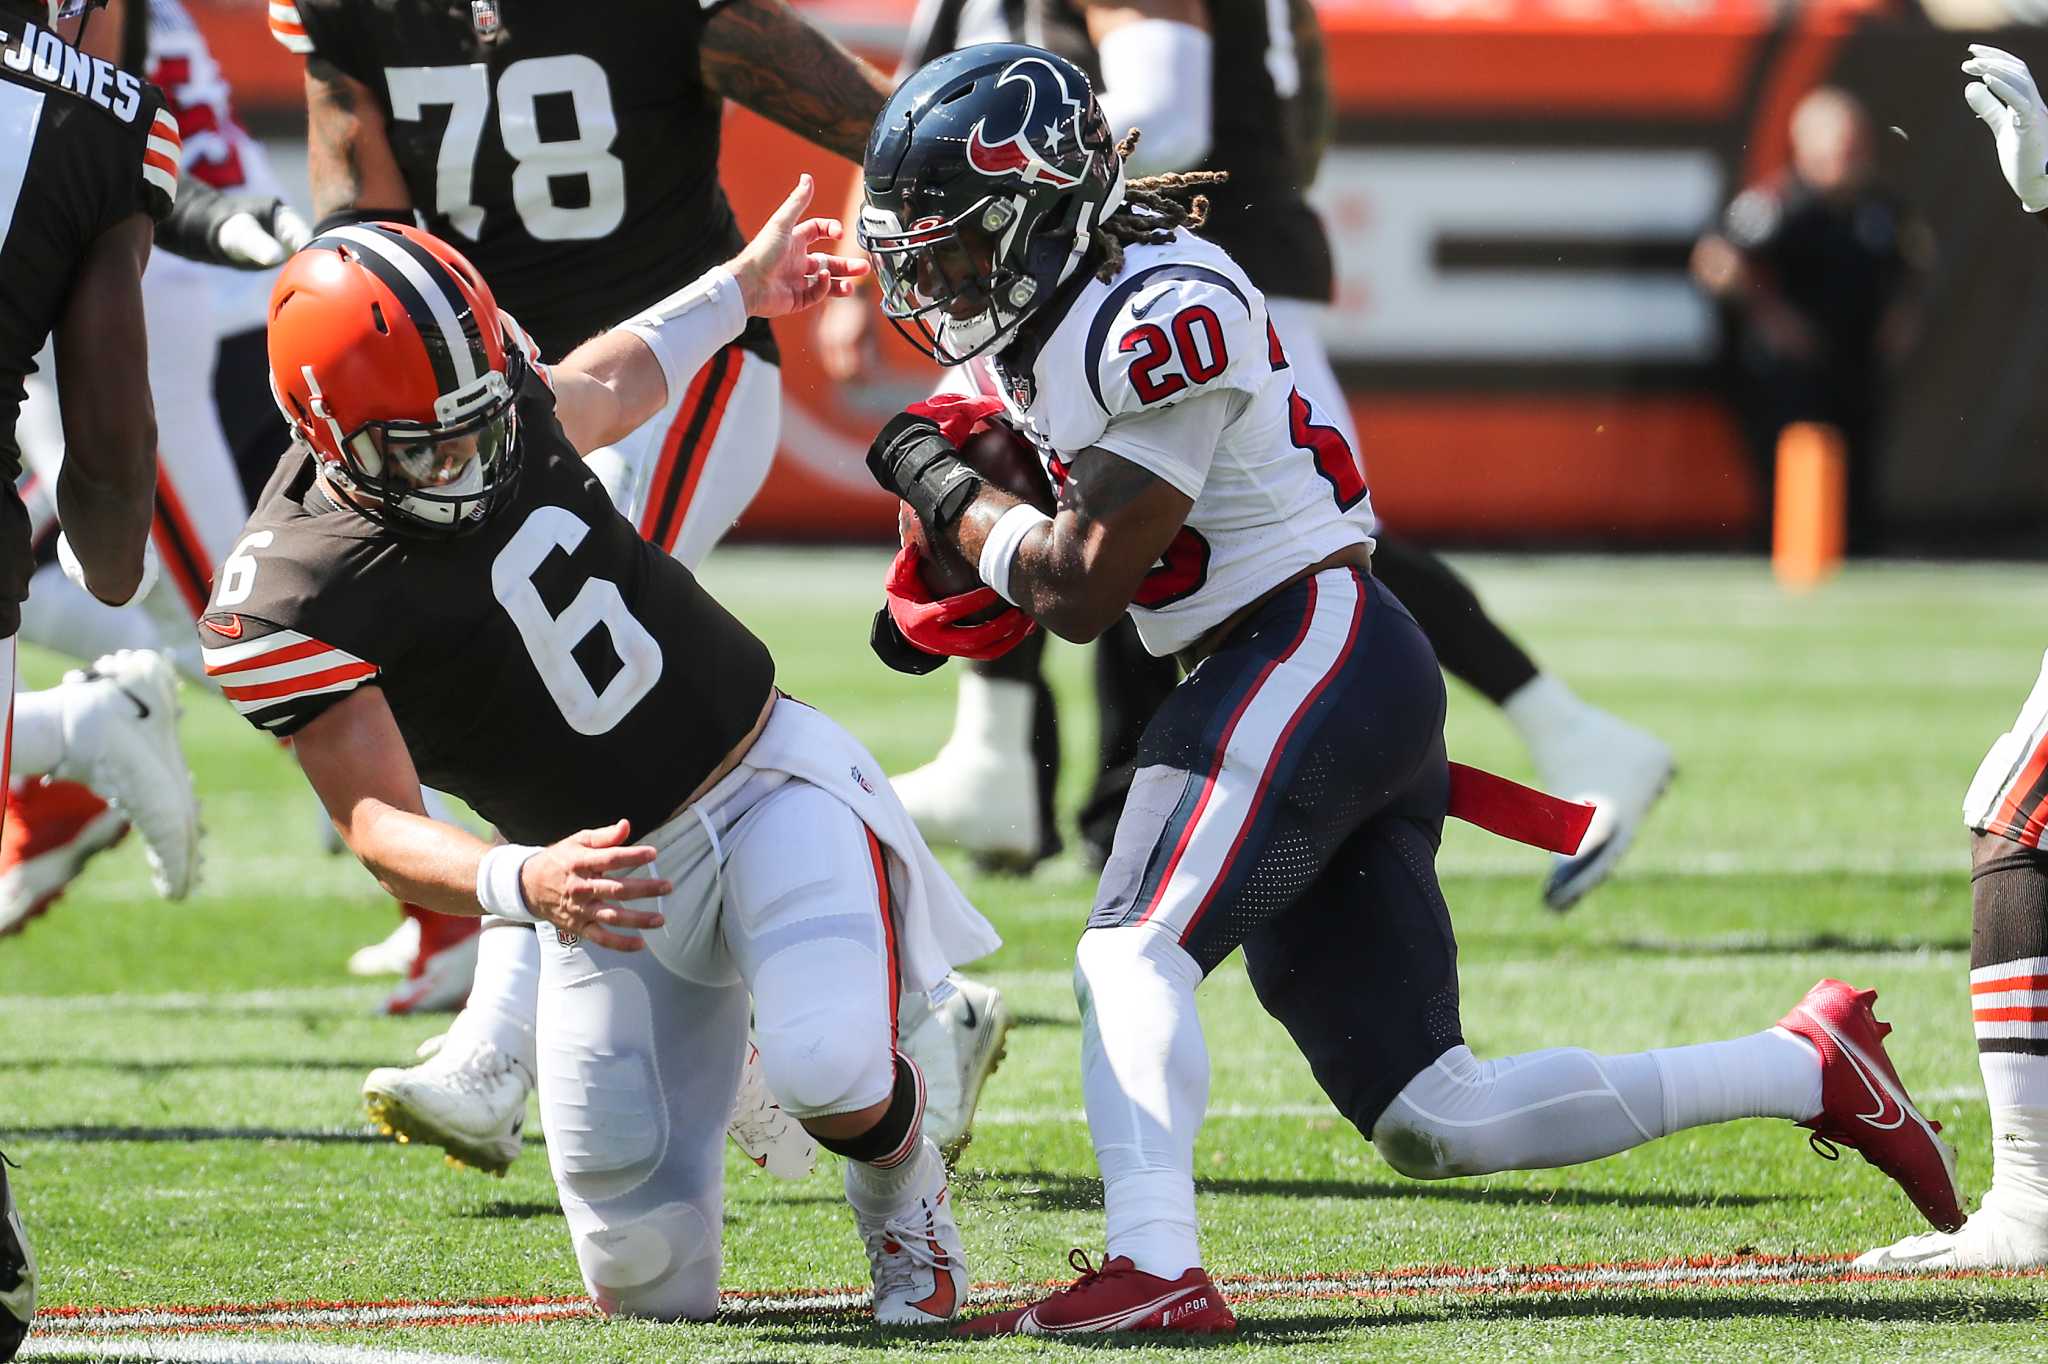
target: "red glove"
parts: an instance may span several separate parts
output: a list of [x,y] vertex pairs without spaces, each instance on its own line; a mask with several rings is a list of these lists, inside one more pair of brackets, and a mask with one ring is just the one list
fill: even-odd
[[1004,411],[1004,404],[996,397],[945,392],[909,405],[905,409],[906,413],[927,418],[938,425],[941,436],[957,449],[964,448],[972,436],[992,423],[991,419]]
[[[1036,629],[1036,622],[1018,608],[1005,602],[987,586],[955,596],[936,600],[919,577],[917,551],[905,545],[894,558],[885,581],[888,614],[902,637],[915,647],[929,654],[987,661],[1007,653]],[[1004,608],[990,620],[963,624],[964,619],[999,604]]]

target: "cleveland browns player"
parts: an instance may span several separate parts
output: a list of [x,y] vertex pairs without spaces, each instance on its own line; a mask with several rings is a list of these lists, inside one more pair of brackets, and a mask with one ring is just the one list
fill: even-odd
[[1123,155],[1080,68],[1043,49],[998,43],[940,57],[901,85],[872,132],[860,226],[889,316],[942,365],[989,357],[1009,414],[1036,443],[1059,500],[1050,513],[993,485],[964,460],[929,417],[905,412],[883,427],[868,455],[876,480],[914,509],[925,540],[958,555],[994,593],[1063,639],[1090,641],[1128,612],[1147,650],[1189,669],[1144,730],[1134,780],[1075,960],[1085,1106],[1106,1189],[1107,1259],[1046,1301],[976,1321],[977,1329],[1052,1334],[1131,1329],[1230,1330],[1236,1322],[1198,1249],[1193,1151],[1207,1101],[1209,1067],[1195,990],[1240,945],[1259,1001],[1287,1028],[1335,1105],[1397,1170],[1424,1179],[1589,1161],[1686,1127],[1746,1116],[1786,1117],[1863,1154],[1899,1182],[1937,1228],[1961,1225],[1950,1154],[1896,1079],[1867,992],[1823,980],[1774,1027],[1731,1041],[1606,1057],[1570,1047],[1482,1062],[1461,1038],[1455,938],[1433,865],[1452,791],[1443,738],[1445,687],[1430,643],[1396,596],[1374,577],[1371,500],[1342,432],[1306,391],[1260,292],[1226,250],[1200,237],[1203,177],[1126,178]]
[[[1886,1272],[2048,1267],[2048,654],[2013,727],[1993,743],[1966,792],[1962,812],[1972,840],[1972,920],[1969,996],[1980,1066],[1991,1112],[1993,1175],[1978,1210],[1958,1233],[1922,1233],[1863,1254],[1856,1267]],[[1999,48],[1971,44],[1965,96],[1972,110],[1992,129],[2001,170],[2025,210],[2048,225],[2048,107],[2026,62]]]
[[[392,894],[440,912],[545,926],[537,1055],[550,1159],[590,1295],[604,1312],[661,1319],[706,1318],[717,1308],[723,1135],[746,1048],[750,1000],[767,1084],[820,1143],[845,1158],[847,1195],[873,1268],[877,1320],[908,1325],[952,1316],[968,1283],[942,1159],[921,1130],[923,1092],[916,1065],[894,1050],[898,991],[924,988],[999,942],[927,851],[866,750],[819,712],[780,697],[767,649],[615,508],[584,456],[634,429],[753,319],[809,307],[867,267],[809,249],[839,225],[800,217],[812,194],[808,176],[739,255],[549,365],[457,250],[412,226],[369,222],[324,231],[282,270],[269,311],[272,384],[296,436],[217,580],[199,637],[225,696],[262,732],[288,737],[348,847]],[[511,840],[494,846],[424,813],[422,780],[460,796]]]
[[[174,898],[187,892],[196,861],[197,809],[176,734],[175,684],[167,665],[153,654],[116,654],[48,691],[15,697],[16,636],[34,562],[26,509],[14,486],[21,467],[15,429],[25,383],[46,340],[55,334],[63,424],[79,451],[53,493],[68,522],[67,558],[90,591],[102,601],[125,604],[148,585],[147,541],[155,473],[154,434],[140,284],[155,224],[173,207],[179,166],[179,136],[159,92],[136,76],[72,48],[86,0],[0,0],[0,682],[10,707],[0,757],[0,787],[14,771],[90,778],[116,798],[142,828],[157,889]],[[37,1268],[10,1182],[0,1173],[0,1359],[13,1359],[27,1332],[37,1295]]]
[[[322,225],[414,217],[468,253],[550,359],[654,300],[661,281],[707,268],[736,251],[741,239],[717,175],[722,98],[730,98],[852,161],[887,93],[886,81],[779,0],[633,0],[597,26],[572,6],[526,0],[472,0],[468,5],[372,4],[365,0],[281,0],[269,9],[272,35],[306,61],[311,186]],[[649,540],[694,567],[761,487],[779,439],[782,385],[773,335],[759,318],[681,384],[649,420],[589,456],[619,506]],[[416,915],[427,938],[405,989],[427,989],[443,1007],[468,993],[468,1008],[424,1066],[378,1069],[364,1082],[365,1101],[424,1142],[463,1142],[494,1166],[517,1151],[530,1080],[538,953],[529,933],[487,932],[473,949],[461,929]],[[929,999],[905,1000],[905,1047],[925,1063],[932,1086],[929,1126],[949,1155],[965,1142],[980,1090],[1001,1051],[1009,1016],[994,988],[950,979]],[[430,950],[446,935],[447,969],[435,969]],[[473,988],[464,951],[477,953]]]
[[[1310,0],[1047,0],[1027,6],[924,0],[916,13],[902,74],[966,43],[1021,40],[1056,51],[1089,73],[1113,130],[1143,129],[1129,165],[1136,174],[1226,170],[1229,181],[1211,185],[1205,235],[1226,249],[1265,294],[1304,391],[1317,400],[1354,451],[1360,448],[1350,409],[1324,349],[1318,325],[1334,294],[1334,276],[1327,232],[1308,198],[1334,122],[1320,27]],[[1610,874],[1673,772],[1672,755],[1659,739],[1586,702],[1535,662],[1488,614],[1470,587],[1437,555],[1402,538],[1379,534],[1378,573],[1414,611],[1447,670],[1496,705],[1523,739],[1546,788],[1595,802],[1595,828],[1577,854],[1557,857],[1542,891],[1551,909],[1566,910]],[[953,734],[932,762],[897,779],[901,796],[931,838],[962,845],[999,864],[1027,865],[1058,847],[1052,808],[1059,750],[1055,708],[1042,674],[1042,635],[997,662],[968,664],[959,678]],[[1149,659],[1129,626],[1119,624],[1093,650],[1101,760],[1078,819],[1086,851],[1098,865],[1107,854],[1144,724],[1176,680],[1171,662]],[[827,370],[843,381],[859,371],[872,308],[855,298],[822,309],[817,326]],[[987,389],[985,366],[949,381]],[[1038,773],[1034,788],[1014,779],[1022,769]]]

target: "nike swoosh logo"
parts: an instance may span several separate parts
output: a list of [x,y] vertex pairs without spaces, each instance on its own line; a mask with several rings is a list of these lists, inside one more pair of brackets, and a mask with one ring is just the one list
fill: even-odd
[[914,1308],[941,1319],[953,1317],[958,1305],[958,1293],[950,1269],[950,1260],[935,1234],[934,1217],[927,1213],[928,1244],[935,1258],[934,1271],[935,1281],[932,1293],[910,1304]]
[[967,1029],[972,1030],[978,1025],[978,1015],[970,1000],[963,993],[961,997],[963,1009],[965,1015],[964,1024]]
[[119,688],[122,694],[128,698],[136,707],[138,711],[138,718],[145,720],[150,718],[152,712],[147,704],[133,693],[125,688]]
[[229,639],[240,639],[244,632],[244,626],[238,614],[231,614],[222,619],[209,617],[204,621],[208,628]]
[[1906,1115],[1903,1107],[1889,1091],[1882,1078],[1856,1047],[1828,1024],[1809,1012],[1807,1016],[1834,1041],[1870,1094],[1876,1106],[1872,1112],[1854,1114],[1856,1118],[1879,1130],[1893,1130],[1903,1125]]

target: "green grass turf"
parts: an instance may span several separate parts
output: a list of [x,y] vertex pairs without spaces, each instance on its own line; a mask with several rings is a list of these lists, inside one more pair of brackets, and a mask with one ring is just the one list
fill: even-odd
[[[2048,613],[2048,578],[2007,568],[1859,568],[1816,595],[1786,598],[1747,562],[1629,560],[1477,560],[1468,566],[1496,611],[1584,694],[1660,731],[1677,749],[1682,773],[1617,880],[1563,920],[1540,907],[1541,856],[1456,828],[1441,860],[1462,943],[1466,1033],[1482,1055],[1569,1042],[1616,1050],[1729,1035],[1767,1025],[1823,973],[1879,987],[1901,1071],[1955,1139],[1972,1196],[1988,1181],[1987,1129],[1966,1013],[1968,897],[1958,802],[1976,762],[2031,686]],[[540,1150],[494,1181],[367,1136],[355,1092],[364,1070],[403,1058],[435,1025],[374,1017],[380,989],[340,973],[348,950],[387,931],[391,913],[354,865],[318,852],[314,803],[288,760],[215,701],[193,698],[184,731],[209,812],[206,882],[186,906],[152,904],[134,847],[103,857],[51,914],[0,946],[0,1136],[13,1158],[53,1305],[573,1295],[581,1286]],[[1232,961],[1203,990],[1217,1109],[1198,1146],[1207,1264],[1218,1273],[1284,1277],[1430,1264],[1501,1265],[1855,1251],[1916,1229],[1914,1213],[1888,1181],[1854,1159],[1825,1165],[1787,1124],[1757,1121],[1683,1134],[1590,1167],[1426,1185],[1402,1181],[1334,1115]],[[1323,1358],[2011,1358],[2048,1341],[2048,1279],[1254,1301],[1227,1355]],[[1100,1247],[1100,1191],[1080,1110],[1070,949],[1092,887],[1071,857],[1019,882],[959,873],[1007,940],[975,973],[1002,985],[1021,1019],[955,1186],[976,1278],[1025,1282],[1062,1275],[1068,1246]],[[776,648],[785,687],[829,710],[897,770],[929,756],[950,716],[950,678],[899,679],[865,649],[879,556],[737,549],[720,555],[705,577]],[[888,1336],[852,1314],[811,1313],[691,1328],[577,1321],[306,1337],[515,1360],[981,1358],[1083,1348],[1163,1353],[1156,1343],[1071,1347]],[[730,1157],[725,1282],[737,1290],[859,1284],[866,1273],[830,1164],[801,1186],[761,1177]],[[1520,777],[1528,763],[1497,713],[1455,688],[1449,729],[1453,756]],[[1082,653],[1060,646],[1052,657],[1066,712],[1070,804],[1093,742]],[[287,1359],[291,1336],[262,1338]]]

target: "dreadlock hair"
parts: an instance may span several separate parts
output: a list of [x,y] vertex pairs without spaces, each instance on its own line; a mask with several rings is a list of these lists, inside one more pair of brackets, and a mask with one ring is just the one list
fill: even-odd
[[[1123,204],[1091,229],[1091,245],[1102,261],[1095,274],[1104,284],[1113,280],[1122,268],[1126,244],[1163,244],[1177,228],[1199,229],[1206,220],[1210,202],[1199,188],[1223,184],[1230,178],[1227,172],[1199,171],[1156,175],[1127,182]],[[1120,160],[1128,160],[1138,143],[1141,131],[1133,127],[1115,149]]]

